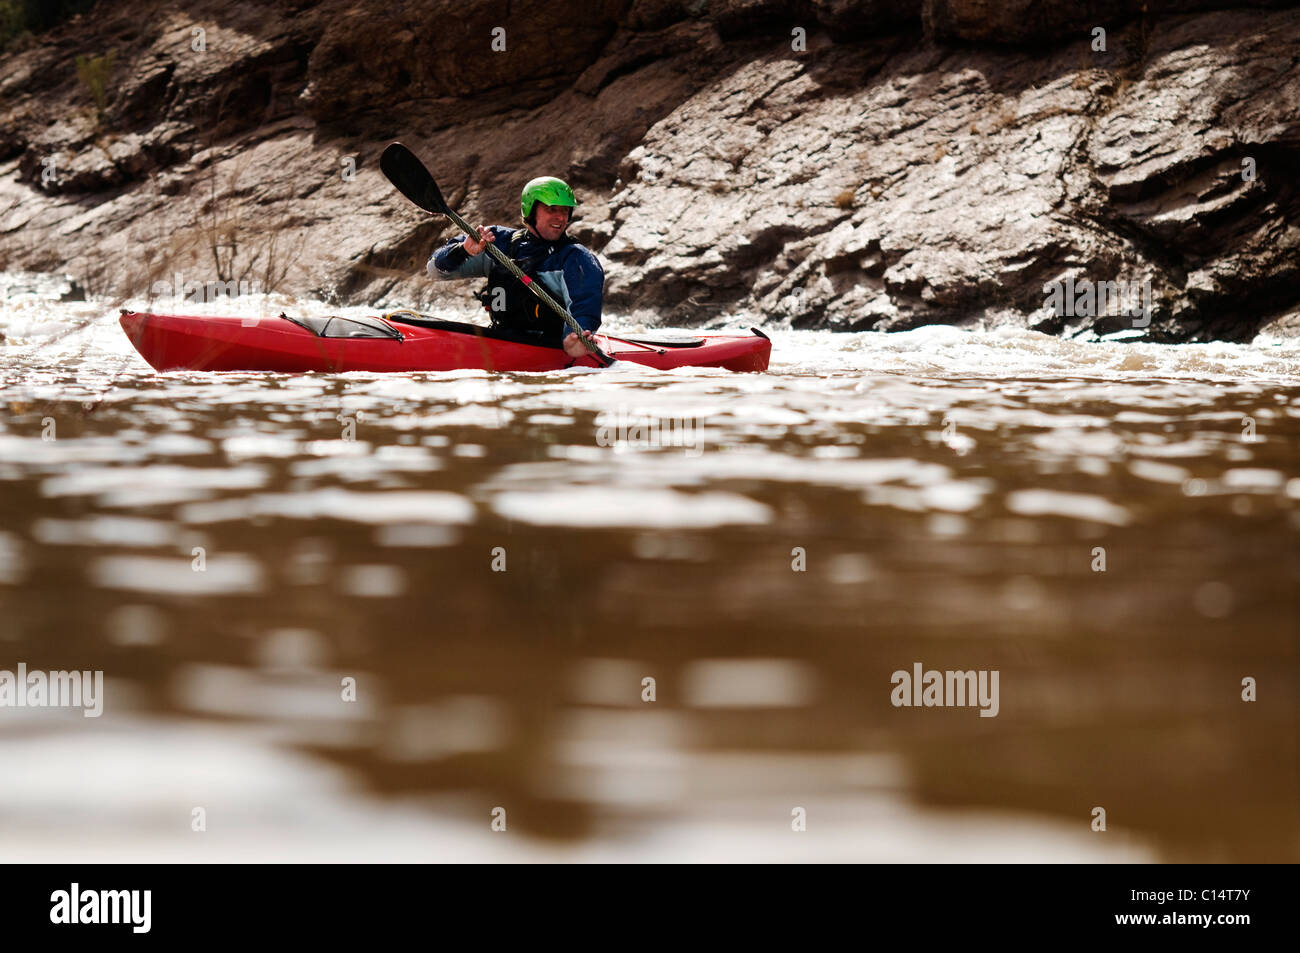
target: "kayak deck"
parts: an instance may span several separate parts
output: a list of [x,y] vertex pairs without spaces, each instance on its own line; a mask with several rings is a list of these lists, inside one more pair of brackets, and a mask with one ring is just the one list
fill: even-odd
[[[136,349],[155,370],[306,372],[401,372],[476,369],[495,371],[546,371],[599,366],[589,354],[575,360],[559,349],[515,340],[496,329],[458,322],[370,317],[363,319],[305,319],[283,316],[260,318],[178,315],[123,311],[118,322]],[[772,342],[755,328],[750,335],[703,335],[685,340],[635,340],[596,334],[597,344],[612,358],[661,369],[689,366],[718,367],[742,373],[767,370]],[[311,329],[328,327],[333,321],[342,326],[326,332],[344,334],[350,329],[365,336],[322,336]]]

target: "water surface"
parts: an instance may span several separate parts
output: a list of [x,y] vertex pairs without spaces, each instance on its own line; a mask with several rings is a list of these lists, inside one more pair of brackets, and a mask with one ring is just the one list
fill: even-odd
[[[11,292],[0,318],[0,669],[103,669],[105,713],[0,708],[0,859],[938,860],[1200,861],[1300,859],[1297,648],[1300,511],[1300,343],[1263,338],[1250,345],[1159,345],[1057,339],[1021,330],[930,328],[894,335],[775,331],[769,374],[628,368],[543,374],[280,375],[155,373],[132,352],[105,303],[60,303]],[[891,675],[913,668],[999,672],[999,710],[893,706]],[[256,299],[190,309],[327,312],[323,303]],[[190,829],[195,807],[206,810],[207,831]],[[1092,830],[1095,807],[1105,808],[1107,831]],[[494,808],[505,808],[506,831],[492,831]]]

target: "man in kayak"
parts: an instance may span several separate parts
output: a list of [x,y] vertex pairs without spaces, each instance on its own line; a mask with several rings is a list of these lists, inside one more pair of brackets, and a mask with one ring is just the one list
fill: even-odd
[[478,296],[491,317],[493,326],[546,346],[561,347],[571,357],[580,358],[589,352],[576,333],[569,331],[563,319],[485,251],[487,242],[496,243],[532,280],[537,281],[571,313],[588,339],[601,324],[604,272],[596,256],[565,233],[577,200],[569,186],[558,178],[542,177],[529,181],[521,193],[521,215],[525,227],[517,229],[479,226],[477,239],[460,234],[434,251],[425,268],[428,274],[444,280],[483,277],[489,282]]

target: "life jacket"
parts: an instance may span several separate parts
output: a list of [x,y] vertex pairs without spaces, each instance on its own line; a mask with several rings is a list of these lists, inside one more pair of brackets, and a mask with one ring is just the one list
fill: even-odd
[[[560,346],[565,328],[564,320],[493,257],[489,256],[489,271],[487,284],[476,296],[488,313],[494,327],[516,333],[522,338],[551,346]],[[566,234],[553,242],[545,242],[538,251],[528,257],[521,257],[524,240],[531,237],[526,228],[518,228],[512,235],[504,252],[534,282],[539,281],[537,270],[543,262],[566,246],[577,242]],[[544,284],[539,286],[554,296],[554,292]],[[542,244],[542,239],[534,238],[534,242]]]

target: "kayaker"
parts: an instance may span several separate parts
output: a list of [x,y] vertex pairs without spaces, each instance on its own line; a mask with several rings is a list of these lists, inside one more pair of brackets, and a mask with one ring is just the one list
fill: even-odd
[[588,338],[601,324],[604,272],[596,255],[565,233],[577,202],[571,187],[556,177],[538,177],[526,183],[520,199],[523,227],[479,226],[475,240],[462,233],[435,250],[425,267],[428,274],[444,280],[483,277],[489,282],[477,296],[491,317],[494,326],[547,346],[560,347],[570,356],[578,359],[589,352],[576,334],[568,330],[565,321],[487,253],[486,244],[493,241],[533,280],[538,282],[571,313]]

